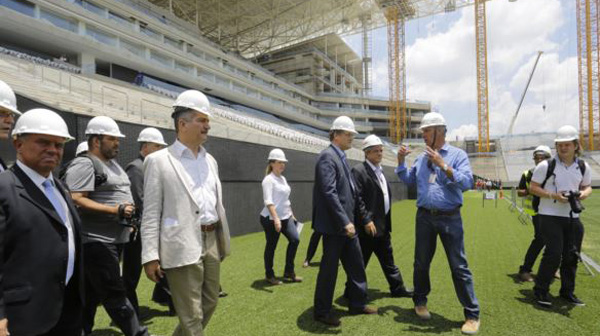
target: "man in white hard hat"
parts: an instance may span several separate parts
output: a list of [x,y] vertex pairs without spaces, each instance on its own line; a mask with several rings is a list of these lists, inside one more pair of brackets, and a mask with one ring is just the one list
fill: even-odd
[[125,169],[131,183],[131,192],[136,210],[134,218],[134,222],[135,229],[130,235],[129,242],[125,244],[122,257],[123,265],[122,269],[123,279],[128,299],[129,299],[139,317],[139,305],[136,290],[140,277],[142,268],[141,257],[141,238],[139,238],[139,221],[143,213],[143,185],[144,181],[143,164],[145,157],[156,151],[163,149],[166,145],[162,134],[157,128],[149,127],[142,130],[139,134],[137,141],[140,147],[139,156],[127,165]]
[[0,336],[15,335],[81,336],[81,313],[84,275],[83,271],[79,216],[67,190],[51,172],[61,163],[65,143],[72,139],[64,120],[55,112],[44,109],[34,109],[22,114],[12,133],[17,155],[16,164],[0,175]]
[[463,228],[460,210],[463,202],[463,192],[470,189],[473,184],[473,176],[467,154],[462,150],[445,143],[446,125],[443,115],[431,111],[424,116],[420,127],[426,147],[425,153],[419,155],[410,169],[406,167],[405,158],[411,151],[405,146],[401,146],[397,154],[398,164],[395,172],[401,180],[409,186],[417,186],[417,204],[415,256],[413,278],[414,291],[413,300],[417,316],[426,320],[431,318],[427,305],[427,297],[431,290],[429,273],[430,265],[436,249],[436,242],[438,235],[444,247],[450,267],[457,296],[464,309],[465,322],[460,330],[465,334],[474,334],[478,332],[480,323],[479,321],[480,307],[474,291],[473,276],[468,266],[464,245]]
[[128,176],[115,160],[119,152],[120,139],[124,137],[115,121],[107,116],[96,116],[88,122],[85,132],[88,139],[88,153],[75,158],[68,167],[65,176],[65,180],[70,189],[74,201],[79,207],[82,219],[83,243],[86,280],[86,299],[83,315],[83,328],[86,335],[92,332],[97,304],[101,303],[117,327],[127,336],[143,336],[148,335],[146,327],[141,326],[134,308],[127,298],[119,262],[119,255],[125,243],[129,242],[129,235],[132,230],[130,222],[135,210]]
[[315,169],[315,179],[313,193],[313,217],[312,226],[315,231],[323,235],[323,253],[318,274],[314,298],[314,320],[332,326],[339,326],[342,322],[331,312],[338,270],[338,263],[342,263],[347,275],[346,296],[349,301],[349,313],[354,314],[377,314],[377,309],[366,305],[367,299],[367,282],[364,264],[355,225],[373,226],[372,221],[367,221],[366,210],[358,191],[345,155],[345,151],[351,148],[356,131],[352,120],[346,116],[342,116],[335,119],[330,129],[329,135],[331,144],[319,154]]
[[[0,140],[4,141],[9,139],[10,131],[15,122],[16,117],[21,115],[21,112],[17,109],[16,102],[16,97],[13,91],[10,86],[4,82],[0,80]],[[8,168],[5,162],[1,156],[0,159],[0,173]]]
[[561,299],[572,305],[584,306],[584,302],[574,295],[577,266],[581,249],[584,231],[583,225],[578,215],[582,210],[580,202],[590,196],[592,192],[591,183],[591,173],[589,165],[580,158],[581,152],[579,141],[579,132],[573,126],[567,125],[558,129],[555,141],[557,156],[549,160],[544,161],[537,165],[533,173],[530,192],[540,198],[538,213],[542,238],[545,244],[545,248],[535,280],[534,293],[536,303],[543,307],[552,307],[552,300],[549,294],[549,288],[556,271],[560,267],[561,287],[559,292]]
[[533,282],[532,268],[539,254],[542,250],[544,246],[543,240],[539,226],[539,219],[537,215],[537,210],[540,198],[530,193],[531,181],[535,167],[544,160],[551,158],[551,151],[549,147],[544,145],[540,145],[533,151],[533,160],[536,165],[532,168],[523,172],[517,191],[518,197],[525,197],[523,210],[531,217],[534,228],[534,238],[531,242],[524,259],[523,265],[520,266],[518,275],[521,281],[526,282]]
[[368,135],[362,143],[362,149],[365,154],[365,161],[354,166],[352,170],[356,184],[357,191],[365,203],[368,226],[359,225],[357,229],[365,268],[367,267],[371,255],[375,253],[389,286],[391,295],[395,297],[412,297],[412,291],[406,288],[400,271],[394,261],[391,239],[392,224],[391,215],[391,188],[385,177],[381,163],[383,156],[384,146],[380,138],[375,135]]
[[145,171],[144,182],[144,212],[141,226],[142,244],[142,261],[147,276],[157,283],[166,273],[179,323],[174,335],[204,335],[204,330],[216,309],[219,293],[220,263],[230,252],[230,236],[225,210],[222,203],[223,198],[217,162],[203,147],[208,138],[211,114],[207,97],[199,91],[189,90],[180,94],[173,105],[174,109],[172,115],[178,140],[168,148],[149,155],[144,162]]

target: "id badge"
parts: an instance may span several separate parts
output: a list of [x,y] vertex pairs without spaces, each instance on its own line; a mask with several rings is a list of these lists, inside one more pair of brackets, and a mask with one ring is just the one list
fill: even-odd
[[437,174],[435,173],[431,173],[429,179],[429,183],[432,184],[436,182]]

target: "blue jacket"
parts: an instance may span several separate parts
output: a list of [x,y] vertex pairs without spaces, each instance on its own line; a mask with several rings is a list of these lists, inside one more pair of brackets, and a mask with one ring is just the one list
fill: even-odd
[[367,224],[366,210],[364,203],[358,194],[352,190],[350,182],[351,174],[346,174],[341,157],[331,145],[322,151],[318,157],[315,169],[315,179],[313,193],[313,216],[312,226],[315,231],[324,234],[345,235],[345,226],[349,223],[353,223],[355,226]]

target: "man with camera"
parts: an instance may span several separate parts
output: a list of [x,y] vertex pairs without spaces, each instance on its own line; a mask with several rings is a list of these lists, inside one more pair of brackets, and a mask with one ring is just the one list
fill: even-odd
[[579,133],[574,127],[567,125],[559,128],[555,142],[557,153],[555,158],[541,162],[534,171],[532,179],[530,192],[540,198],[538,213],[542,237],[546,245],[535,282],[534,291],[536,302],[543,307],[552,307],[552,301],[549,295],[549,288],[554,274],[560,265],[561,284],[560,297],[569,303],[579,306],[584,306],[583,302],[574,295],[576,270],[583,237],[583,226],[579,218],[579,214],[583,209],[580,201],[586,199],[592,193],[591,182],[591,173],[589,165],[579,158],[581,149],[578,141]]
[[127,298],[124,283],[120,273],[119,256],[132,230],[131,219],[135,211],[130,186],[130,181],[126,173],[114,159],[118,155],[120,138],[124,137],[115,121],[107,116],[99,116],[91,119],[86,128],[85,133],[88,139],[88,153],[75,158],[66,170],[65,181],[69,187],[73,200],[81,211],[84,259],[85,287],[85,299],[83,313],[83,328],[86,336],[92,332],[97,304],[101,303],[113,321],[126,336],[148,336],[147,328],[141,326],[133,306]]
[[534,228],[534,238],[531,242],[524,259],[523,265],[520,266],[519,271],[519,277],[522,282],[533,282],[532,268],[536,260],[544,245],[539,226],[539,220],[537,210],[539,203],[539,197],[535,196],[530,193],[531,181],[535,167],[541,162],[552,157],[551,151],[548,146],[541,145],[536,148],[533,153],[533,160],[536,165],[532,168],[523,172],[517,191],[519,197],[524,197],[524,201],[523,210],[531,217]]

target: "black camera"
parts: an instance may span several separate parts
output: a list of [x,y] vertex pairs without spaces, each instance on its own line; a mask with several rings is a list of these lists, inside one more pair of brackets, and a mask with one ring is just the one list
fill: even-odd
[[571,209],[572,212],[578,214],[582,212],[585,208],[582,204],[578,197],[582,196],[580,191],[568,191],[570,192],[563,193],[563,196],[568,198],[568,199]]

